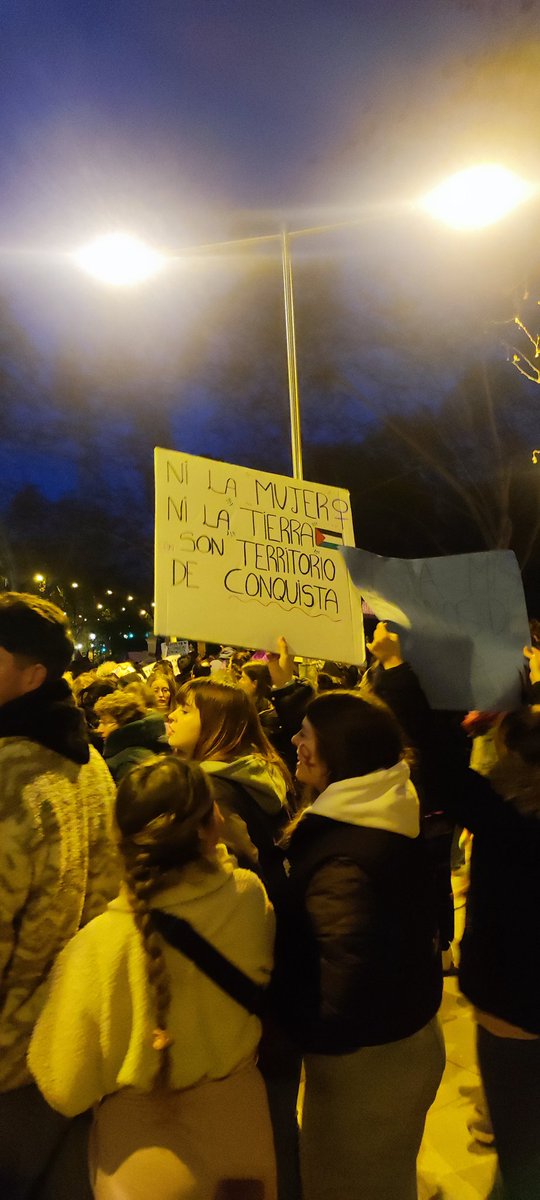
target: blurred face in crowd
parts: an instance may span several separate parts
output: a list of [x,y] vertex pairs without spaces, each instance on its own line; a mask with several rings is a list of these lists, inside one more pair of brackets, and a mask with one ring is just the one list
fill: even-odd
[[171,694],[170,685],[167,679],[163,676],[158,676],[151,680],[150,687],[154,695],[156,708],[160,710],[168,710],[171,699]]
[[195,701],[191,696],[187,696],[184,702],[169,715],[168,724],[168,741],[172,749],[187,758],[191,758],[200,739],[201,733],[201,716]]
[[37,688],[46,680],[46,669],[41,664],[25,663],[24,658],[12,654],[0,645],[0,706],[20,697]]
[[105,741],[114,730],[118,728],[118,724],[111,715],[102,715],[97,726],[97,731]]
[[316,733],[308,718],[304,717],[300,731],[290,739],[297,750],[297,765],[295,775],[299,782],[312,786],[320,793],[328,786],[328,771],[319,754]]

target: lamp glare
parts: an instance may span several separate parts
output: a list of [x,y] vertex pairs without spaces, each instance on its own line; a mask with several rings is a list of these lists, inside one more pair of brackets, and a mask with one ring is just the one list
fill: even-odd
[[459,230],[471,230],[483,228],[496,222],[531,196],[534,190],[533,186],[514,173],[497,164],[482,164],[456,173],[441,183],[420,201],[420,207],[436,218]]
[[100,237],[74,253],[73,258],[76,264],[94,278],[109,285],[118,287],[131,286],[150,278],[158,273],[165,261],[164,256],[153,250],[141,241],[127,234],[115,233]]

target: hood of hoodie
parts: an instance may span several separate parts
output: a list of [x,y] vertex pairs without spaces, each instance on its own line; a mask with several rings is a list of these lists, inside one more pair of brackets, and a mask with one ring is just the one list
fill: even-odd
[[359,777],[350,778],[333,783],[320,794],[306,813],[329,818],[349,824],[386,830],[413,839],[419,835],[420,826],[419,803],[416,791],[410,779],[409,766],[401,760],[391,768],[381,770]]
[[84,715],[76,705],[67,681],[61,680],[45,683],[40,687],[0,706],[0,738],[21,737],[37,743],[80,765],[89,762],[88,737]]
[[218,779],[223,778],[239,785],[249,792],[262,810],[269,815],[275,815],[281,812],[287,801],[286,783],[278,767],[271,763],[267,763],[260,755],[253,754],[240,757],[229,762],[214,760],[203,761],[199,764],[205,772]]

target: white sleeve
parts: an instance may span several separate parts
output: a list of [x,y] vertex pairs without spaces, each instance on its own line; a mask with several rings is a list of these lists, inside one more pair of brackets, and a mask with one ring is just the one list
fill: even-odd
[[99,974],[94,957],[95,940],[87,936],[92,926],[88,926],[70,941],[58,958],[51,974],[48,999],[34,1029],[28,1055],[28,1066],[40,1090],[51,1107],[70,1117],[85,1111],[102,1098],[104,1092],[103,1079],[103,1060],[100,1036],[100,991]]

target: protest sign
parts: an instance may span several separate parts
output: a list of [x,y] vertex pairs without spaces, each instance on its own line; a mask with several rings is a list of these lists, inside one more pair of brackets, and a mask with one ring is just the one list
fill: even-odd
[[530,639],[524,593],[517,561],[512,551],[493,551],[426,559],[404,560],[380,557],[362,550],[345,548],[342,552],[356,587],[380,620],[386,620],[392,630],[399,633],[403,655],[413,666],[433,708],[460,710],[505,710],[516,706],[520,699],[520,672],[523,665],[522,648]]
[[364,655],[361,606],[339,551],[340,545],[355,545],[349,495],[347,491],[158,448],[156,452],[155,631],[165,635],[173,634],[196,641],[211,641],[249,647],[275,649],[277,637],[284,634],[297,655],[360,663]]

